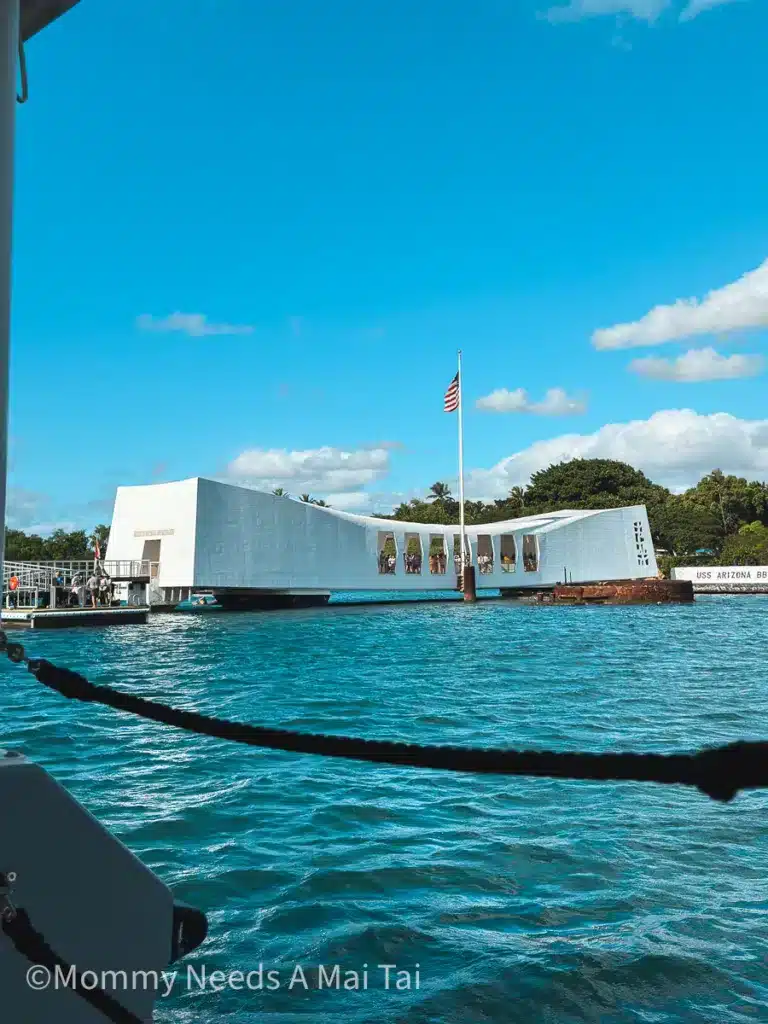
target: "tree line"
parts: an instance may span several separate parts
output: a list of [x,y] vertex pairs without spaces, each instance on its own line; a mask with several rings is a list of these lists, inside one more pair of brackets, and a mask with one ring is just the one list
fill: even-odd
[[[696,485],[679,494],[653,482],[640,471],[621,461],[601,459],[574,459],[534,473],[527,487],[513,487],[505,497],[489,502],[465,501],[465,521],[472,526],[565,509],[599,509],[643,504],[647,507],[652,536],[662,570],[667,571],[675,564],[768,565],[768,484],[726,474],[717,468],[700,479]],[[6,528],[6,560],[31,561],[92,559],[95,554],[94,543],[98,540],[102,554],[106,549],[110,527],[100,524],[93,532],[56,530],[47,538]],[[459,523],[459,504],[445,483],[437,481],[426,496],[402,503],[380,519],[451,525]],[[302,493],[301,501],[324,506],[325,502]],[[272,493],[289,497],[280,487]]]
[[21,530],[6,528],[5,535],[5,558],[9,561],[48,561],[91,560],[95,558],[95,543],[97,540],[103,557],[109,536],[109,527],[101,523],[89,534],[84,530],[69,532],[57,528],[49,537],[43,537],[37,534],[27,534]]

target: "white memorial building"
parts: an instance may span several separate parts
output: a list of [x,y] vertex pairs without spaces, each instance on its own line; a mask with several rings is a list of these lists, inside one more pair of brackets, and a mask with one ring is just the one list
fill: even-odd
[[[225,607],[270,607],[323,604],[332,591],[436,591],[456,588],[460,546],[458,526],[402,522],[353,514],[210,479],[194,478],[178,482],[118,488],[106,559],[112,565],[118,562],[142,563],[157,602],[178,602],[196,591],[212,591]],[[603,510],[561,511],[466,528],[467,555],[476,569],[477,588],[513,591],[549,588],[559,582],[589,582],[639,579],[656,576],[657,568],[645,506]]]

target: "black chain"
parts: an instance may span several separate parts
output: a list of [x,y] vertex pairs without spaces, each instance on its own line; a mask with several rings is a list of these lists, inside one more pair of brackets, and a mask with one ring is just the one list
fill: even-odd
[[[14,907],[6,895],[5,905],[0,913],[0,926],[18,953],[25,957],[32,965],[45,967],[53,977],[58,969],[68,979],[67,987],[95,1009],[101,1012],[107,1020],[116,1024],[143,1024],[141,1019],[123,1006],[103,988],[83,985],[81,972],[76,971],[52,949],[42,934],[35,929],[25,909]],[[7,883],[2,888],[7,892]],[[1,875],[0,880],[6,881]]]
[[561,752],[430,746],[307,733],[249,725],[185,711],[89,682],[84,676],[41,659],[28,659],[21,644],[10,641],[0,632],[0,647],[13,663],[24,663],[39,682],[67,698],[104,705],[154,721],[204,735],[263,748],[336,757],[368,762],[463,772],[595,781],[630,781],[690,785],[716,800],[728,802],[742,789],[768,787],[768,742],[740,742],[686,754]]

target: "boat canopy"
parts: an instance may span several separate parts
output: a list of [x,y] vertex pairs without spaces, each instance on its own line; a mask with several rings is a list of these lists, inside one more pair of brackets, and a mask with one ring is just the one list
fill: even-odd
[[77,4],[80,0],[21,0],[20,9],[20,26],[21,40],[25,42],[46,27],[53,21],[65,13]]

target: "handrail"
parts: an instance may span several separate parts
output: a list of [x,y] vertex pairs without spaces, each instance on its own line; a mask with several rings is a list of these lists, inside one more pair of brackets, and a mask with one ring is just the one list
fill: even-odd
[[97,563],[93,559],[81,560],[51,560],[35,562],[5,560],[3,568],[3,583],[6,587],[11,577],[18,577],[20,588],[23,583],[52,586],[55,576],[61,576],[64,585],[71,584],[73,578],[79,574],[91,575],[96,564],[101,572],[112,578],[127,578],[131,579],[154,578],[159,574],[159,562],[145,559],[131,560],[102,560]]
[[0,596],[0,603],[5,608],[23,608],[38,607],[41,599],[50,602],[45,606],[57,607],[63,599],[65,605],[76,592],[80,605],[85,602],[85,584],[96,570],[98,576],[106,576],[111,583],[122,581],[157,581],[160,562],[148,560],[99,560],[52,560],[36,562],[16,561],[5,561],[3,567],[2,592]]

